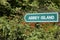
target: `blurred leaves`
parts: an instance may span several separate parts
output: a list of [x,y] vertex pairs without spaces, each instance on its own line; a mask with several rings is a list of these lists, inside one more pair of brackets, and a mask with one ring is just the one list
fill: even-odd
[[[32,13],[46,12],[57,12],[55,11],[59,12],[60,8],[60,1],[58,0],[0,0],[0,40],[60,40],[60,30],[59,23],[46,23],[48,22],[44,23],[37,23],[39,24],[35,23],[26,23],[24,20],[24,15],[29,12]],[[38,27],[38,28],[37,29],[37,27]]]

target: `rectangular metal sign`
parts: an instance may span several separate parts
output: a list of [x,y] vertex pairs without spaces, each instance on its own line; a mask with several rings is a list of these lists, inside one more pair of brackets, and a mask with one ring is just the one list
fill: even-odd
[[50,12],[48,13],[27,13],[24,17],[25,21],[28,22],[58,22],[58,12]]

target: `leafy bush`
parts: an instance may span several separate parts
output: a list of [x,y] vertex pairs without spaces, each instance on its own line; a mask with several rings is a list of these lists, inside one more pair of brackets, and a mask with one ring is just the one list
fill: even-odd
[[[60,40],[60,27],[59,26],[60,26],[60,24],[58,25],[58,23],[26,23],[23,18],[26,13],[30,12],[30,13],[33,13],[33,12],[36,13],[36,12],[38,13],[38,12],[51,12],[54,11],[55,13],[56,11],[59,12],[60,9],[60,2],[58,2],[59,0],[56,1],[55,0],[52,0],[52,1],[51,0],[0,0],[0,40]],[[58,2],[58,3],[57,2]]]

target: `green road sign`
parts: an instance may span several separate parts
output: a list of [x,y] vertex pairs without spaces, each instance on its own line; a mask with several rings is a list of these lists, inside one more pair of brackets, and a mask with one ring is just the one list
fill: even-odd
[[24,17],[25,21],[28,22],[58,22],[58,13],[56,12],[51,12],[47,13],[27,13]]

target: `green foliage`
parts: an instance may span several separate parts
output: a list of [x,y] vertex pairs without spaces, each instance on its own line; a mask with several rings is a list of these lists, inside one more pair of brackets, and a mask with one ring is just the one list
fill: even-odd
[[[39,12],[54,12],[52,11],[57,12],[55,11],[59,12],[60,8],[60,0],[0,0],[0,40],[60,40],[60,27],[57,25],[53,25],[53,28],[46,30],[48,29],[45,30],[46,26],[48,26],[46,27],[49,27],[48,23],[46,24],[48,25],[44,26],[44,28],[41,28],[39,25],[39,28],[30,28],[31,26],[30,27],[29,23],[24,24],[26,23],[21,23],[25,21],[24,20],[23,18],[26,13],[31,12],[33,13],[34,11],[34,13]],[[35,25],[34,27],[36,27]],[[41,24],[40,23],[40,25],[41,25]],[[46,31],[47,30],[47,33]]]

